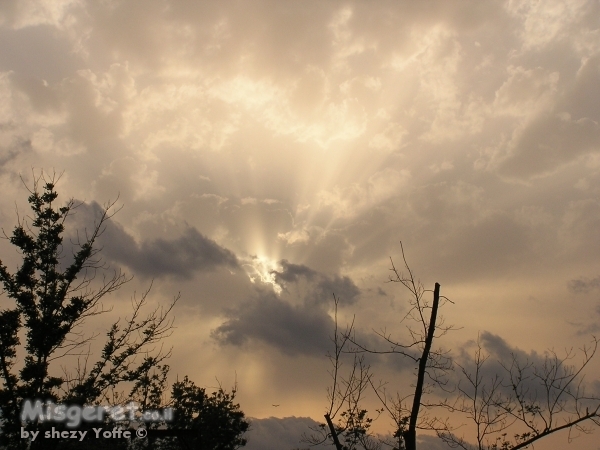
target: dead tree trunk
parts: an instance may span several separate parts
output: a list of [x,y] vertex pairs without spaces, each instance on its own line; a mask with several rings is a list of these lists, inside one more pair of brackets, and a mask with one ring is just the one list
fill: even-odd
[[339,440],[333,423],[329,414],[325,414],[324,416],[327,422],[327,424],[330,430],[332,438],[334,442],[336,449],[337,450],[343,450],[343,448]]
[[416,430],[417,422],[423,389],[427,363],[434,336],[435,331],[437,314],[440,296],[440,284],[435,282],[434,296],[430,319],[424,348],[422,355],[419,361],[418,375],[408,429],[404,432],[404,441],[406,450],[416,450]]

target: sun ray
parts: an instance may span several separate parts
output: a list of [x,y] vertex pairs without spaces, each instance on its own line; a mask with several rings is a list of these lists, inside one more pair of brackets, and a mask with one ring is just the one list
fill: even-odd
[[276,261],[264,256],[253,256],[242,264],[246,271],[251,282],[255,283],[258,281],[264,284],[270,284],[273,290],[279,295],[282,291],[281,286],[277,283],[274,271],[281,268]]

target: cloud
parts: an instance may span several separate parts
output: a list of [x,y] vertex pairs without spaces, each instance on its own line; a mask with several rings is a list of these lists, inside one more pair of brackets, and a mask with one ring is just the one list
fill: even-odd
[[38,84],[37,89],[43,84],[42,80],[46,80],[47,83],[52,84],[59,82],[73,73],[81,66],[82,62],[71,50],[71,46],[68,37],[56,31],[53,27],[46,25],[30,27],[12,30],[0,26],[0,44],[3,49],[0,59],[0,71],[10,70],[33,83]]
[[[517,129],[508,145],[507,154],[499,164],[498,170],[502,174],[520,178],[526,178],[548,174],[587,153],[600,151],[600,114],[595,106],[600,100],[600,92],[597,88],[600,83],[600,56],[596,55],[583,61],[578,71],[572,88],[558,96],[556,86],[559,75],[554,72],[549,74],[540,69],[530,70],[517,69],[512,70],[511,77],[497,92],[496,103],[510,105],[503,107],[534,113],[532,120],[528,121]],[[527,95],[522,95],[520,91],[527,91]],[[528,102],[532,104],[527,106],[523,103]],[[520,100],[514,101],[515,95]]]
[[434,436],[424,435],[417,435],[417,444],[419,449],[426,450],[448,450],[454,448],[445,443],[440,439]]
[[272,272],[275,278],[275,282],[283,288],[292,284],[298,284],[301,280],[305,280],[310,284],[310,288],[306,294],[305,298],[307,303],[314,303],[320,305],[325,305],[331,303],[333,294],[340,299],[340,303],[348,305],[355,303],[360,295],[360,290],[348,276],[328,275],[316,271],[304,265],[300,265],[291,263],[286,260],[281,260],[280,264],[282,268],[279,272],[276,270]]
[[600,203],[597,198],[584,198],[586,199],[574,200],[569,202],[564,209],[562,217],[562,222],[558,230],[558,236],[563,242],[564,247],[577,252],[580,258],[590,258],[592,261],[600,248],[600,242],[597,238],[597,231],[600,226]]
[[[440,249],[437,258],[426,266],[425,270],[436,273],[448,280],[456,281],[465,277],[472,278],[518,272],[525,263],[525,257],[532,257],[532,242],[531,235],[537,232],[538,238],[543,236],[543,228],[520,222],[514,215],[503,212],[481,212],[481,217],[475,218],[467,212],[480,202],[466,198],[463,204],[457,203],[453,209],[453,203],[440,202],[436,199],[431,199],[427,209],[439,207],[438,211],[431,211],[426,219],[428,223],[419,234],[426,240],[428,235],[436,236],[437,242],[425,240],[425,245],[431,244]],[[435,217],[440,217],[440,222],[435,221]]]
[[504,361],[510,359],[513,355],[527,358],[531,357],[539,361],[539,357],[536,352],[528,356],[525,352],[510,347],[506,341],[501,337],[486,331],[480,334],[480,339],[483,347],[492,355],[499,360]]
[[266,343],[289,355],[305,354],[319,356],[325,355],[330,343],[329,337],[334,327],[334,323],[330,316],[322,309],[307,305],[293,306],[277,297],[275,293],[266,291],[259,297],[241,304],[238,308],[228,311],[228,319],[211,333],[213,338],[222,345],[227,344],[240,346],[251,340],[258,340]]
[[578,294],[584,294],[596,289],[600,289],[600,276],[592,279],[586,278],[573,279],[568,282],[568,289],[571,293]]
[[411,178],[410,171],[406,170],[398,171],[390,168],[386,168],[371,175],[365,182],[359,183],[354,183],[344,188],[335,187],[329,191],[323,191],[319,193],[319,198],[320,206],[324,209],[330,209],[333,214],[334,218],[353,218],[369,209],[376,207],[387,200],[398,195],[406,186]]
[[[214,241],[202,235],[195,228],[187,228],[179,238],[169,239],[160,238],[142,242],[138,245],[122,228],[115,226],[113,231],[102,237],[100,241],[104,246],[107,256],[118,262],[124,263],[136,272],[146,276],[153,276],[174,275],[185,278],[191,278],[196,271],[210,271],[220,267],[237,268],[238,264],[236,256],[230,251],[220,246]],[[107,239],[112,240],[107,246]]]
[[[148,277],[157,277],[169,275],[190,279],[197,272],[214,270],[220,267],[233,269],[239,267],[237,259],[234,253],[220,246],[214,241],[199,233],[195,228],[187,227],[180,237],[169,239],[160,238],[143,240],[139,244],[116,220],[112,219],[106,223],[105,229],[97,241],[102,248],[102,255],[116,262],[126,265],[136,273]],[[84,204],[76,210],[92,213],[97,220],[103,208],[93,201],[90,205]]]
[[[544,381],[554,382],[551,395],[555,395],[566,385],[562,384],[560,388],[556,388],[558,380],[568,380],[580,366],[583,351],[572,351],[568,355],[567,350],[555,352],[551,350],[540,353],[535,351],[527,352],[516,347],[512,347],[500,336],[485,331],[480,334],[479,339],[483,351],[482,356],[487,354],[488,358],[479,369],[482,382],[482,386],[487,386],[497,377],[501,380],[500,391],[511,399],[514,395],[511,384],[520,376],[524,392],[543,403],[545,390]],[[476,366],[474,357],[476,346],[473,340],[462,347],[455,360],[472,375],[475,373]],[[570,387],[578,389],[588,384],[597,385],[598,379],[587,379],[583,382],[584,371],[580,377],[576,377]],[[460,381],[462,387],[468,391],[473,389],[472,385],[462,378],[460,372],[456,371],[455,376],[459,376],[454,382]],[[563,399],[569,403],[572,399],[567,394]],[[598,326],[591,326],[589,332],[596,330]],[[555,366],[554,359],[555,355],[560,363]],[[566,408],[570,408],[574,405],[570,404]],[[512,368],[512,378],[509,372]],[[517,374],[520,367],[521,373]]]
[[511,155],[500,167],[501,173],[524,178],[534,175],[542,175],[553,171],[583,154],[600,149],[600,125],[595,121],[588,118],[573,119],[569,113],[556,113],[552,114],[545,114],[517,133],[512,143]]
[[[289,417],[279,418],[271,417],[263,419],[256,419],[250,418],[250,431],[244,436],[249,440],[244,449],[249,450],[281,450],[304,449],[314,448],[318,449],[325,448],[331,448],[330,443],[313,446],[301,441],[303,434],[311,435],[311,427],[318,427],[320,423],[308,417]],[[440,439],[434,436],[422,435],[418,435],[417,440],[418,448],[424,450],[447,450],[451,448]],[[378,436],[383,439],[387,438],[388,442],[392,442],[391,436]]]
[[518,67],[509,67],[507,70],[509,77],[496,92],[493,106],[495,114],[509,114],[517,116],[521,116],[524,114],[534,114],[539,112],[546,108],[553,106],[553,102],[556,94],[559,77],[559,72],[549,72],[540,67],[529,69],[520,66]]
[[[499,388],[501,393],[508,397],[512,395],[511,379],[505,368],[513,367],[513,358],[524,370],[523,387],[534,393],[538,388],[536,377],[530,377],[531,367],[529,363],[539,368],[543,367],[544,357],[535,352],[527,353],[517,348],[512,347],[500,336],[484,331],[479,335],[479,343],[482,349],[482,357],[488,357],[479,367],[478,372],[481,382],[480,388],[488,389],[490,384],[498,377],[502,382]],[[475,354],[477,347],[475,341],[470,341],[461,347],[454,360],[463,368],[457,370],[451,375],[453,383],[460,384],[461,388],[472,395],[474,388],[461,371],[465,370],[472,379],[477,369]]]
[[[318,270],[327,273],[338,271],[343,269],[351,258],[355,248],[346,232],[333,228],[327,229],[323,227],[315,225],[307,227],[301,225],[286,233],[279,233],[277,237],[278,241],[284,244],[286,248],[293,250],[302,256],[305,265],[309,266],[314,270]],[[326,221],[330,219],[322,217],[314,220],[319,221],[322,219]]]
[[597,323],[592,323],[586,326],[581,326],[580,328],[576,333],[577,336],[588,337],[597,335],[600,330],[600,323],[595,322]]
[[280,270],[271,271],[275,283],[283,289],[278,295],[268,285],[258,286],[253,298],[248,299],[237,307],[226,311],[227,320],[212,332],[213,338],[222,345],[226,344],[240,346],[252,341],[258,341],[273,346],[288,355],[304,354],[321,356],[325,355],[330,347],[330,336],[334,328],[334,322],[328,312],[333,305],[333,293],[338,297],[342,306],[355,304],[360,294],[360,290],[349,277],[323,274],[307,266],[292,263],[282,259]]
[[[250,430],[246,435],[248,442],[244,449],[249,450],[286,450],[310,448],[308,443],[301,442],[303,434],[310,434],[310,427],[318,427],[319,423],[308,417],[286,417],[282,418],[271,417],[263,419],[256,419],[250,418]],[[310,447],[319,449],[327,447],[324,445]]]

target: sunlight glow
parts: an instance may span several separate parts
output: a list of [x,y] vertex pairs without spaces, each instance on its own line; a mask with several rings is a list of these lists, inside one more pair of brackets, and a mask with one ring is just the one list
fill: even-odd
[[280,294],[282,290],[281,286],[276,282],[275,278],[274,271],[280,268],[277,262],[266,257],[262,256],[252,256],[251,260],[243,264],[251,282],[255,284],[257,280],[263,283],[271,284],[274,291],[278,294]]

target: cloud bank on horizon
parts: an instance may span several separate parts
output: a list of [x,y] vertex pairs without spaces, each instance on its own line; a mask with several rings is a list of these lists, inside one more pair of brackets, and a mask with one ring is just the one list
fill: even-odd
[[[101,238],[105,260],[136,276],[141,286],[153,277],[160,296],[182,291],[173,365],[181,373],[195,373],[199,382],[210,383],[215,374],[239,374],[241,402],[253,417],[270,417],[272,403],[282,403],[280,414],[319,417],[327,381],[326,353],[332,328],[332,292],[340,297],[340,320],[353,320],[365,337],[374,329],[394,329],[406,306],[404,294],[388,280],[389,257],[400,258],[398,241],[402,240],[412,268],[428,286],[437,280],[455,303],[446,313],[450,321],[466,328],[448,340],[447,347],[462,344],[483,331],[510,338],[507,344],[527,352],[577,343],[599,327],[600,225],[600,3],[592,0],[534,2],[529,0],[396,2],[328,1],[181,2],[173,1],[4,0],[0,5],[0,131],[0,225],[9,230],[14,223],[14,202],[24,211],[26,195],[18,175],[31,182],[31,168],[64,171],[58,188],[62,196],[84,200],[70,225],[91,225],[99,204],[118,197],[122,208]],[[408,373],[406,365],[384,363],[382,374]],[[201,359],[188,356],[204,348]]]

